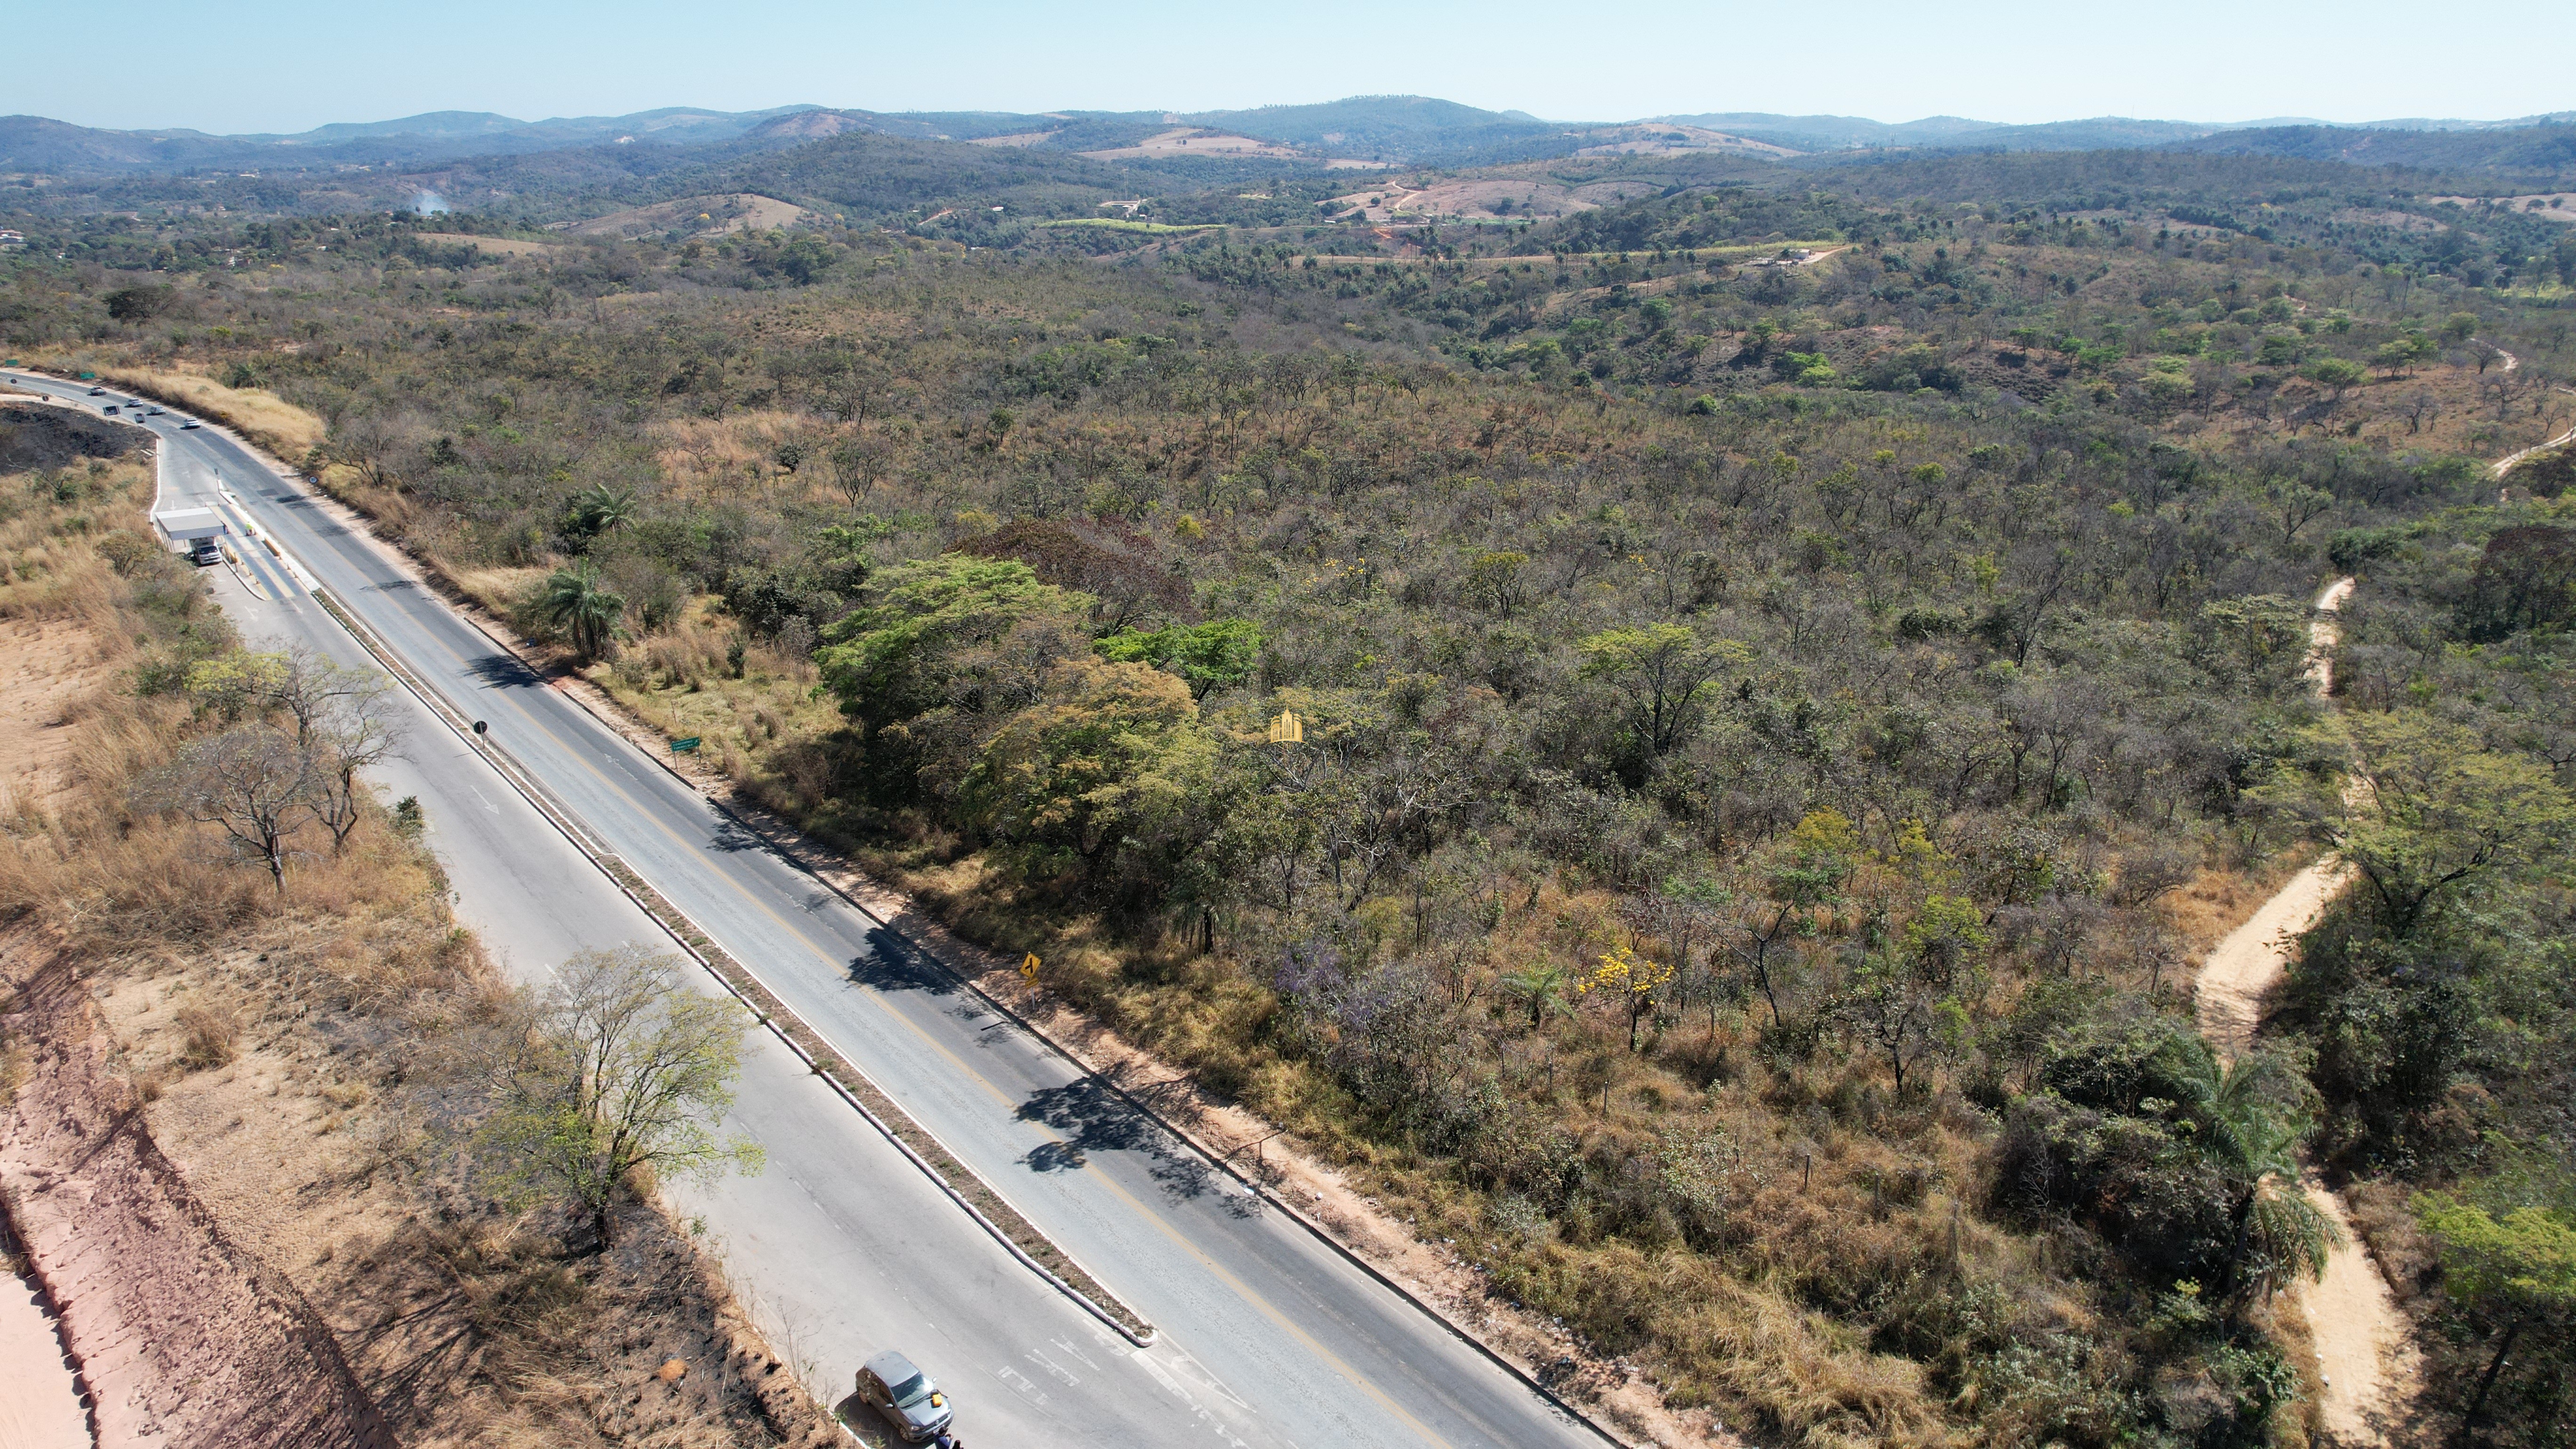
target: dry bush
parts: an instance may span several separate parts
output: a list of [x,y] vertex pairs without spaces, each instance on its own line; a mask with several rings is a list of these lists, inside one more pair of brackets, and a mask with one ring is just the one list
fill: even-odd
[[236,1057],[241,1024],[238,1014],[227,1005],[199,1002],[181,1009],[176,1018],[187,1035],[179,1061],[190,1070],[203,1070],[230,1064]]

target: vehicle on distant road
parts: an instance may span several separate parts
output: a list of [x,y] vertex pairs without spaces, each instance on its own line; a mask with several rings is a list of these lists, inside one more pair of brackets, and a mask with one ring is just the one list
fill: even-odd
[[182,430],[195,430],[201,427],[200,423],[193,418],[183,419],[180,426]]
[[870,1358],[857,1374],[857,1396],[877,1411],[906,1443],[921,1443],[943,1432],[953,1420],[953,1410],[932,1380],[900,1352],[889,1350]]
[[112,416],[119,414],[119,407],[115,404],[108,404],[103,409],[103,414]]
[[148,408],[147,416],[159,416],[164,415],[166,409],[156,406]]
[[93,387],[86,395],[95,397],[106,395],[106,390],[102,387]]

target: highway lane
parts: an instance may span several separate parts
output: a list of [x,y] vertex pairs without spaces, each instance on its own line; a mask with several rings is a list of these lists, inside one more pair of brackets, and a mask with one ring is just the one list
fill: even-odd
[[[1141,1352],[1026,1270],[776,1039],[765,1032],[752,1034],[731,1127],[763,1143],[769,1159],[760,1175],[668,1188],[678,1212],[702,1221],[731,1281],[780,1354],[826,1399],[847,1392],[854,1365],[881,1348],[900,1345],[958,1394],[968,1441],[1113,1447],[1167,1443],[1272,1444],[1272,1438],[1171,1339]],[[421,800],[430,843],[448,869],[460,919],[475,929],[513,979],[539,983],[558,961],[587,946],[634,940],[670,944],[658,926],[428,708],[403,694],[406,750],[375,773],[385,794]],[[217,599],[253,648],[307,642],[345,666],[373,668],[372,660],[285,571],[252,568],[247,579],[227,569],[214,574]],[[163,507],[214,506],[226,481],[203,449],[164,448]],[[235,552],[247,560],[268,557],[254,542]],[[693,974],[700,990],[720,994],[713,980]]]
[[225,472],[247,512],[429,682],[475,718],[635,868],[1108,1285],[1147,1316],[1268,1433],[1301,1445],[1575,1445],[1601,1441],[1433,1321],[1252,1197],[1041,1043],[991,1015],[931,963],[760,843],[473,629],[399,567],[382,547],[218,433],[166,431],[171,451]]

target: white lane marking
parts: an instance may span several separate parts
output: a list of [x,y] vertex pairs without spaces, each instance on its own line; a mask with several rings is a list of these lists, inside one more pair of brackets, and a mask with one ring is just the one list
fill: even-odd
[[[1251,1449],[1247,1442],[1235,1434],[1217,1414],[1199,1400],[1180,1379],[1158,1361],[1156,1350],[1143,1350],[1130,1355],[1163,1389],[1187,1408],[1223,1442],[1238,1449]],[[1216,1390],[1239,1408],[1242,1404],[1219,1386]],[[1177,1355],[1185,1361],[1187,1355]]]
[[499,808],[469,781],[468,786],[469,790],[488,812],[496,815],[500,813]]
[[1070,1371],[1050,1359],[1042,1352],[1032,1349],[1024,1355],[1026,1359],[1037,1364],[1045,1372],[1061,1381],[1068,1388],[1078,1387],[1080,1379]]
[[1100,1372],[1100,1366],[1078,1347],[1060,1336],[1049,1340],[1052,1347],[1081,1363],[1094,1372]]
[[1048,1396],[1033,1380],[1006,1365],[994,1371],[998,1378],[1035,1404],[1042,1406],[1048,1402]]

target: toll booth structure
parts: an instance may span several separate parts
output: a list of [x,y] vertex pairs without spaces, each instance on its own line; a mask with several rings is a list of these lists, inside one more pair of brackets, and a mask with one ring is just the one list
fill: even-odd
[[199,539],[220,538],[231,531],[219,513],[208,507],[164,510],[152,516],[155,529],[173,552],[188,553]]

